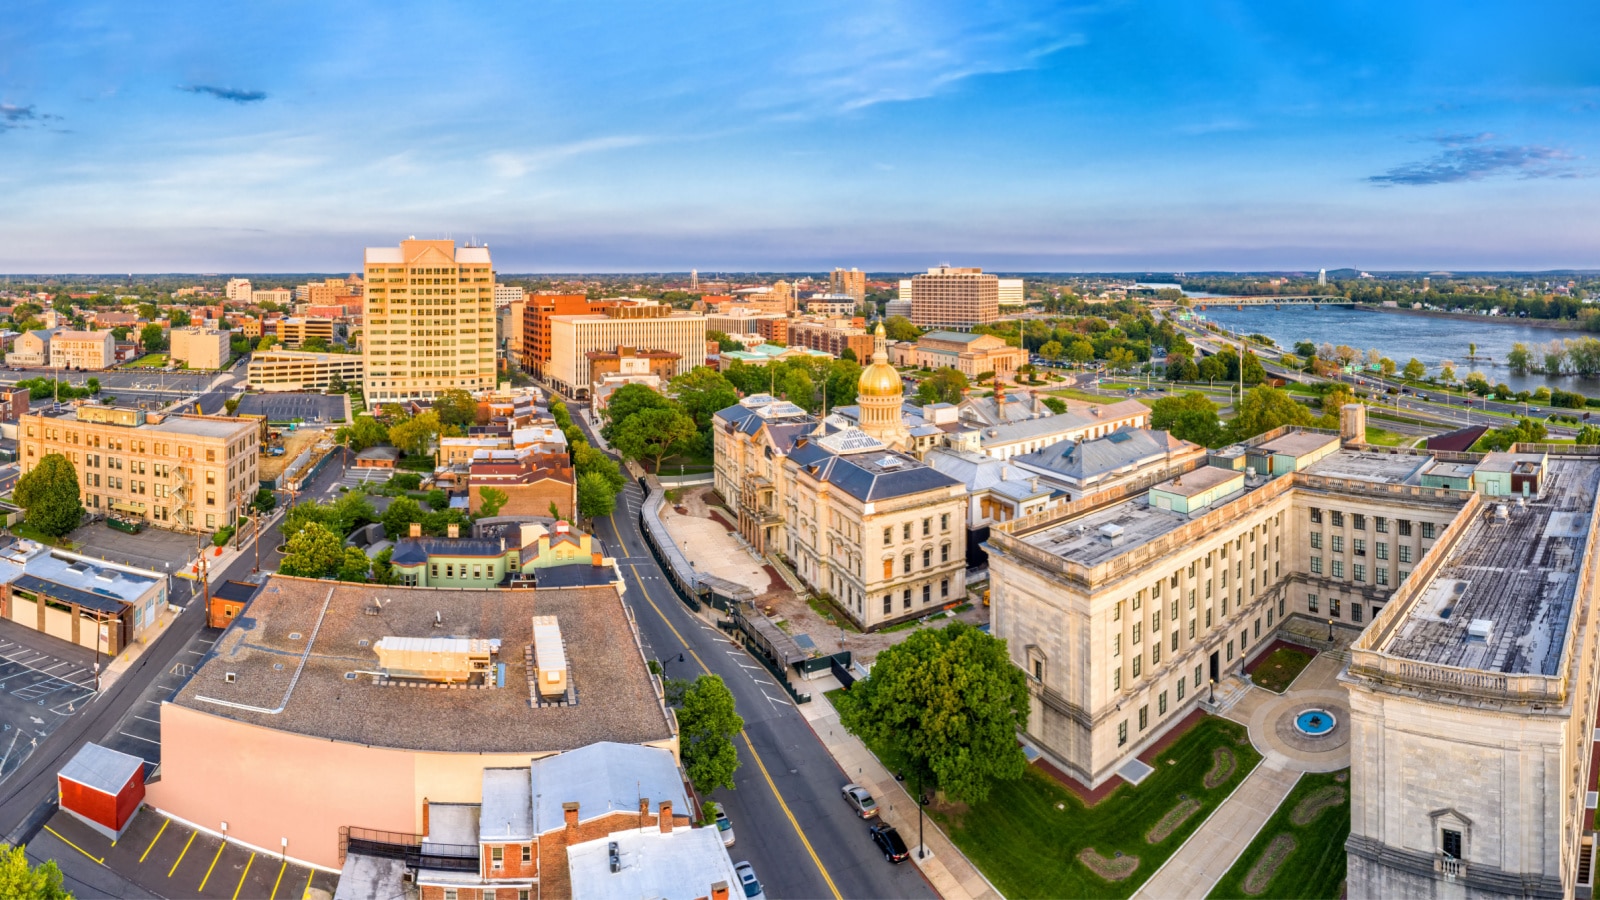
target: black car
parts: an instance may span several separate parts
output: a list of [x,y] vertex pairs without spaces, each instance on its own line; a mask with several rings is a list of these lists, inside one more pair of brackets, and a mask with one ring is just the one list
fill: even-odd
[[894,827],[884,824],[878,824],[870,827],[869,832],[874,842],[883,853],[886,861],[897,864],[906,860],[909,856],[909,852],[904,842]]

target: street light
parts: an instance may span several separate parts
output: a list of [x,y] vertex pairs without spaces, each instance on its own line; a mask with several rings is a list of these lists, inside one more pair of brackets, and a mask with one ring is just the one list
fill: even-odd
[[1334,640],[1334,636],[1333,619],[1330,617],[1328,620],[1329,636],[1330,645]]

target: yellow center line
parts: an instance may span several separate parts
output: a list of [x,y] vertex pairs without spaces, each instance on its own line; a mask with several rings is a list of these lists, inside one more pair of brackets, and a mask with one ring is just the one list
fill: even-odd
[[142,864],[164,832],[165,828],[169,825],[171,820],[167,818],[163,823],[157,834],[153,838],[146,850],[139,859],[139,863]]
[[220,842],[212,862],[208,868],[207,872],[199,886],[198,891],[203,891],[222,853],[226,846],[226,840]]
[[280,870],[276,879],[271,893],[268,900],[275,900],[277,891],[281,885],[282,879],[286,869],[286,859],[280,865]]
[[238,900],[240,894],[256,854],[253,851],[243,871],[238,885],[233,895],[233,900]]
[[[747,747],[778,803],[836,900],[842,900],[842,896],[775,784],[747,733],[741,732]],[[640,589],[640,593],[704,672],[710,675],[710,670],[645,591],[635,565],[629,564]]]
[[187,851],[198,833],[192,831],[190,836],[179,856],[169,870],[168,877],[172,877],[176,869],[181,863]]
[[48,825],[44,825],[45,829],[72,848],[77,850],[84,855],[94,861],[103,865],[103,858],[98,858],[94,856],[56,831]]

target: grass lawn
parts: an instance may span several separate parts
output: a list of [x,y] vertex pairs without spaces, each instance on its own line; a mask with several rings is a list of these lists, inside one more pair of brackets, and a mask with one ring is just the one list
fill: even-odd
[[[1220,881],[1209,896],[1213,898],[1269,897],[1290,900],[1301,898],[1339,898],[1346,878],[1345,841],[1350,831],[1350,808],[1348,800],[1348,769],[1335,773],[1309,773],[1303,776],[1232,868]],[[1345,789],[1344,802],[1325,808],[1307,824],[1297,826],[1292,819],[1295,810],[1308,796],[1335,788]],[[1256,893],[1247,893],[1245,889],[1251,872],[1275,838],[1286,834],[1294,839],[1294,847],[1269,876],[1263,867],[1249,885]],[[1310,813],[1310,804],[1303,812]]]
[[698,453],[690,455],[671,455],[662,457],[657,474],[665,476],[674,476],[680,474],[702,474],[712,472],[714,468],[714,463],[711,457]]
[[1253,683],[1271,691],[1281,694],[1314,658],[1313,654],[1293,647],[1278,647],[1254,666],[1251,677]]
[[1408,435],[1380,428],[1368,427],[1366,433],[1367,443],[1382,446],[1408,446],[1418,438],[1413,435]]
[[168,356],[165,354],[149,354],[138,359],[121,364],[123,368],[163,368],[168,365]]
[[[1126,898],[1135,892],[1256,766],[1261,758],[1248,741],[1245,727],[1224,719],[1207,717],[1158,755],[1155,770],[1139,787],[1123,784],[1091,808],[1037,767],[1029,766],[1020,780],[996,783],[988,799],[972,807],[933,805],[927,809],[959,848],[1007,898]],[[1120,881],[1109,881],[1092,872],[1077,856],[1088,847],[1109,860],[1118,852],[1139,859],[1136,870]],[[1146,839],[1153,826],[1188,799],[1198,807],[1153,845]],[[1203,785],[1218,748],[1227,748],[1235,763],[1231,774],[1209,790]],[[892,772],[899,767],[893,756],[874,746],[873,750]],[[836,704],[841,690],[826,693]]]
[[1062,388],[1046,392],[1051,395],[1065,397],[1100,404],[1110,403],[1125,399],[1134,399],[1148,406],[1153,402],[1149,397],[1129,397],[1125,396],[1096,394],[1071,388]]
[[49,536],[37,530],[30,525],[23,521],[18,521],[15,525],[11,526],[11,530],[16,536],[36,541],[48,545],[68,550],[76,550],[80,545],[65,538],[57,538]]

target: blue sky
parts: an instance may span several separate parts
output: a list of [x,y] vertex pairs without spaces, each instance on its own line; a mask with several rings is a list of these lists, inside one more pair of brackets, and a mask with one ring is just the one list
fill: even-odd
[[1600,267],[1600,60],[1584,42],[1600,22],[1593,4],[1213,2],[1035,3],[1024,0],[632,3],[92,2],[10,0],[0,21],[0,272],[338,271],[358,266],[361,246],[443,235],[488,242],[501,271],[916,269],[946,261],[998,270],[1521,268]]

